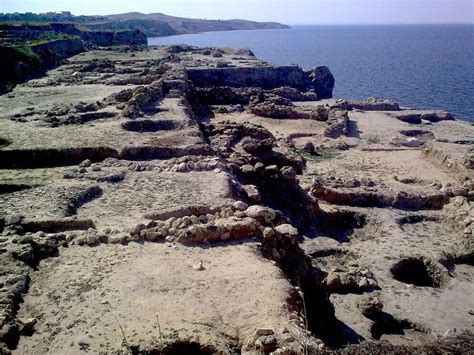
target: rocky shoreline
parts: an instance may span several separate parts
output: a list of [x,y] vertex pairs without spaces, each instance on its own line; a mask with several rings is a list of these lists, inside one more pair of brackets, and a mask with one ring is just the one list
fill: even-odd
[[0,266],[0,352],[5,353],[252,353],[296,354],[305,353],[468,353],[474,351],[472,320],[474,305],[469,295],[473,293],[473,127],[446,112],[407,109],[391,101],[372,98],[359,102],[331,98],[335,80],[325,65],[305,71],[296,66],[277,66],[261,61],[251,51],[184,46],[97,48],[74,55],[44,76],[21,84],[0,98]]

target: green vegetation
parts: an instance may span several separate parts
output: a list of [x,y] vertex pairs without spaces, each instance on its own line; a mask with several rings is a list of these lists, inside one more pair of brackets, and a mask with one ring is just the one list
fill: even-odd
[[80,24],[91,30],[105,31],[110,30],[114,31],[119,30],[139,30],[150,37],[203,32],[228,30],[245,29],[287,28],[287,26],[275,23],[261,23],[249,21],[233,20],[215,20],[193,19],[180,18],[157,13],[155,14],[141,14],[137,13],[112,15],[106,16],[75,16],[68,12],[51,12],[42,14],[26,13],[14,13],[4,14],[0,13],[0,26],[22,25],[49,26],[53,26],[58,24],[65,25],[75,25]]
[[28,61],[41,61],[40,57],[35,53],[32,50],[30,46],[24,46],[14,46],[12,47],[14,51],[18,54],[18,57],[24,59]]
[[58,40],[68,39],[75,38],[72,36],[64,34],[60,34],[48,32],[45,32],[42,36],[36,39],[30,40],[26,42],[28,44],[32,46],[38,45]]
[[44,185],[52,182],[61,177],[68,172],[67,167],[58,167],[60,168],[48,169],[50,168],[32,169],[21,169],[17,170],[13,169],[0,169],[0,180],[3,183],[19,184],[32,185]]
[[339,151],[333,148],[328,148],[324,147],[316,149],[316,154],[312,155],[302,151],[296,148],[289,148],[288,155],[294,158],[304,157],[307,161],[311,161],[316,163],[336,158],[340,155]]
[[17,38],[0,38],[0,46],[12,47],[16,47],[33,46],[42,44],[57,40],[76,38],[73,36],[61,33],[58,33],[47,31],[44,32],[39,32],[30,38],[26,39],[21,37]]
[[106,18],[102,16],[74,16],[71,12],[65,11],[61,12],[53,12],[38,14],[33,13],[29,12],[25,13],[4,13],[0,14],[0,23],[30,23],[41,23],[41,24],[53,22],[66,23],[77,22],[94,21],[98,21]]
[[309,155],[315,160],[313,161],[319,162],[327,160],[334,159],[340,156],[340,151],[337,150],[333,148],[321,148],[317,150],[317,155]]
[[376,136],[368,136],[367,139],[368,144],[376,144],[380,143],[380,138]]

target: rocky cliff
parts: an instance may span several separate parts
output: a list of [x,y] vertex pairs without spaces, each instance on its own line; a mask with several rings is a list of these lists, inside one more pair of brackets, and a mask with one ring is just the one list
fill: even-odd
[[83,51],[83,45],[80,39],[73,38],[67,39],[59,39],[26,47],[8,46],[0,46],[0,66],[2,70],[0,74],[0,92],[4,92],[9,90],[17,83],[28,79],[38,75],[48,68],[58,63],[62,60]]
[[138,29],[113,31],[107,30],[88,30],[73,24],[53,23],[42,25],[18,25],[8,24],[0,25],[0,64],[2,68],[0,75],[0,93],[5,92],[12,88],[15,84],[36,76],[47,69],[65,59],[82,51],[84,47],[99,46],[104,47],[125,45],[132,46],[147,45],[147,36]]
[[272,89],[287,86],[303,91],[312,90],[318,95],[318,98],[331,98],[335,81],[333,76],[328,67],[322,66],[316,67],[307,72],[296,66],[259,66],[246,68],[236,67],[212,68],[187,68],[188,78],[193,82],[196,87],[206,87],[227,86],[240,88],[245,87],[260,87],[266,89]]
[[147,38],[145,34],[137,29],[132,30],[104,31],[82,31],[80,35],[81,39],[99,46],[107,46],[130,45],[147,45]]
[[131,45],[147,45],[147,39],[145,34],[138,29],[114,29],[92,30],[84,27],[69,23],[53,23],[44,25],[32,24],[26,24],[22,25],[8,24],[0,25],[0,41],[2,42],[15,44],[30,41],[36,41],[64,35],[79,37],[82,40],[98,46]]

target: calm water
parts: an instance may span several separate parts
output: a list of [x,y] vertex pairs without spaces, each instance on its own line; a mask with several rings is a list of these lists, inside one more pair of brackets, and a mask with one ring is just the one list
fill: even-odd
[[289,30],[261,30],[214,32],[192,35],[184,35],[149,39],[149,44],[176,44],[185,43],[198,46],[232,47],[237,48],[249,47],[260,58],[276,64],[297,64],[306,69],[319,64],[328,65],[336,78],[336,85],[334,93],[336,97],[359,99],[375,96],[394,99],[404,105],[422,108],[443,108],[449,110],[458,118],[467,119],[474,122],[474,25],[412,25],[408,26],[295,26]]

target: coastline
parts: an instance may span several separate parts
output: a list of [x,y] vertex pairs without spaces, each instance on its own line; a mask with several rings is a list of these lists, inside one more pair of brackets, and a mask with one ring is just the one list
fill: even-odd
[[[374,27],[389,31],[377,34],[371,31],[372,26],[321,25],[314,31],[315,26],[300,26],[295,26],[289,31],[256,31],[251,34],[232,32],[158,38],[157,44],[178,44],[184,42],[192,45],[220,47],[251,48],[259,58],[280,65],[299,64],[305,69],[324,62],[330,66],[337,79],[335,90],[335,96],[360,100],[370,96],[391,98],[407,106],[436,109],[441,108],[451,111],[457,119],[474,122],[474,112],[469,103],[469,97],[474,96],[474,87],[468,63],[474,61],[470,53],[474,53],[471,43],[464,41],[457,45],[451,45],[445,28],[462,29],[460,36],[468,39],[474,29],[474,25],[419,25],[426,30],[412,43],[400,42],[395,50],[389,50],[390,55],[378,55],[388,51],[385,44],[390,42],[392,37],[402,36],[396,29],[401,28],[410,39],[414,36],[413,31],[418,25],[382,25]],[[451,54],[444,60],[432,51],[433,47],[445,48],[441,51]],[[363,43],[372,43],[370,47],[364,50],[355,46],[368,46]],[[426,38],[424,32],[429,33],[434,28],[433,36]],[[372,39],[374,35],[382,36],[380,42]],[[451,77],[447,74],[456,69]],[[270,43],[280,43],[277,47]],[[389,72],[385,68],[393,68]]]

